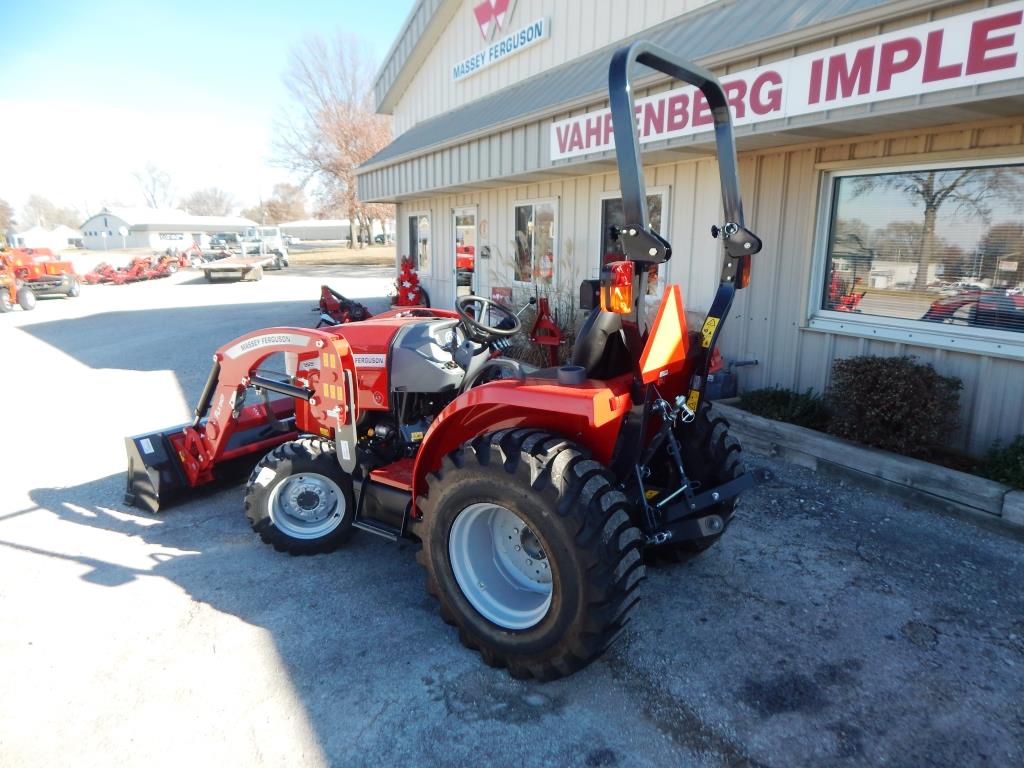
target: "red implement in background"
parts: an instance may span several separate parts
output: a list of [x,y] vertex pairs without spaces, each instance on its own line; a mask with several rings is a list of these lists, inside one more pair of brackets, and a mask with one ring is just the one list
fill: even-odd
[[537,315],[529,335],[531,342],[548,347],[549,365],[555,367],[558,363],[558,349],[563,340],[562,331],[552,318],[547,297],[541,297],[538,301]]

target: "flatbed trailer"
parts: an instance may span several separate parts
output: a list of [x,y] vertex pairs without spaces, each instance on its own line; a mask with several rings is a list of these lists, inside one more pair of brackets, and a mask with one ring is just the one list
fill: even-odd
[[205,262],[200,266],[207,281],[212,282],[217,279],[236,277],[241,280],[257,281],[262,279],[264,269],[273,265],[276,257],[273,253],[253,256],[233,256],[211,262]]

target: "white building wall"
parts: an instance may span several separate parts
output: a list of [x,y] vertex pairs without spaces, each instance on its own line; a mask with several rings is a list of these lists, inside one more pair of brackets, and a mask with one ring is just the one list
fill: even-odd
[[[101,213],[87,219],[81,227],[84,248],[99,250],[121,248],[121,237],[117,234],[120,227],[128,225],[121,218],[108,213]],[[105,239],[102,235],[103,231],[109,233]]]
[[505,30],[496,32],[494,40],[546,16],[551,22],[551,37],[519,53],[514,54],[472,76],[453,83],[451,70],[454,65],[485,48],[490,42],[482,37],[472,9],[480,0],[469,0],[463,2],[417,72],[395,107],[393,128],[396,135],[403,133],[418,122],[492,93],[662,22],[716,1],[712,0],[556,0],[518,0]]
[[[431,217],[432,268],[429,276],[420,275],[434,306],[452,308],[454,301],[454,236],[452,216],[455,208],[477,206],[478,255],[486,245],[491,248],[490,260],[477,257],[477,293],[489,297],[492,287],[513,287],[514,231],[514,207],[518,203],[555,198],[557,202],[555,293],[577,297],[580,280],[598,276],[601,251],[601,201],[607,194],[619,192],[617,173],[604,173],[555,182],[512,186],[480,192],[415,199],[399,205],[398,258],[410,252],[407,215],[427,211]],[[708,233],[710,225],[719,220],[720,197],[717,167],[713,158],[647,168],[648,187],[668,187],[669,193],[668,210],[663,218],[669,225],[667,235],[674,247],[674,258],[666,265],[668,281],[680,283],[687,310],[705,313],[713,297],[720,267],[718,251]],[[516,291],[528,292],[528,287],[516,283]]]

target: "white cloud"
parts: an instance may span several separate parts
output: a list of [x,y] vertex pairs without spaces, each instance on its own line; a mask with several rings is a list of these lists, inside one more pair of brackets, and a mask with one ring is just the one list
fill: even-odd
[[1,159],[0,196],[19,208],[30,194],[39,193],[59,204],[77,207],[85,214],[97,209],[104,201],[141,202],[133,171],[152,163],[170,172],[176,194],[182,196],[201,187],[218,186],[232,193],[239,204],[251,204],[270,193],[273,183],[287,179],[284,170],[270,166],[271,128],[240,113],[237,117],[190,112],[186,105],[167,104],[158,109],[144,111],[115,108],[85,102],[25,101],[0,101],[0,114],[7,116],[0,124]]

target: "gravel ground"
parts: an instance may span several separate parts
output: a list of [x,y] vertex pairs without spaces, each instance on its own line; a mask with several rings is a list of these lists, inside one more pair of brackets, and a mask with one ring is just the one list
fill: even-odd
[[261,545],[244,520],[239,487],[208,494],[154,517],[123,506],[123,435],[183,423],[202,385],[212,349],[236,335],[265,325],[309,325],[321,280],[354,297],[383,296],[390,269],[293,269],[257,283],[206,285],[187,273],[157,283],[85,289],[80,300],[42,300],[35,312],[0,316],[0,342],[8,360],[0,389],[7,404],[0,509],[0,764],[7,766],[353,765],[700,766],[1020,766],[1024,761],[1024,554],[1020,540],[785,464],[751,457],[764,481],[744,497],[741,515],[718,546],[688,563],[650,571],[628,632],[603,659],[571,678],[548,684],[523,683],[484,666],[439,619],[411,546],[360,535],[338,554],[292,559]]

